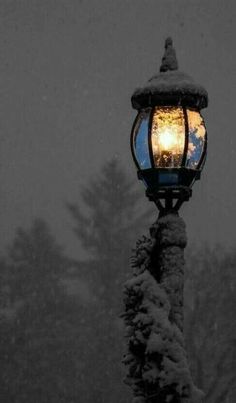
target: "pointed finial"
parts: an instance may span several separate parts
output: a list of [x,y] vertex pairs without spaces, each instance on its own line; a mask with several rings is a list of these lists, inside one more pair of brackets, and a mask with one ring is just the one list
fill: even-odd
[[178,63],[175,50],[173,46],[173,42],[171,37],[168,37],[165,42],[165,51],[164,55],[162,59],[162,63],[160,68],[160,72],[164,72],[169,71],[178,70]]

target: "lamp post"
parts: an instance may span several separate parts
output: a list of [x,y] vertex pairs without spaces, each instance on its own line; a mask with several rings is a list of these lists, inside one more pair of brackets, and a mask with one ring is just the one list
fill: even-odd
[[124,293],[125,311],[124,315],[127,331],[128,349],[123,361],[129,367],[126,381],[133,389],[135,402],[159,403],[170,402],[174,403],[185,402],[191,403],[202,402],[203,394],[194,384],[189,369],[186,351],[184,346],[183,329],[184,250],[187,242],[184,223],[177,213],[181,205],[191,197],[193,183],[199,179],[206,158],[207,142],[207,133],[200,110],[208,105],[208,95],[204,88],[198,85],[186,74],[178,71],[178,65],[171,37],[165,41],[165,51],[159,73],[150,79],[146,85],[136,90],[131,99],[133,108],[137,109],[138,113],[131,132],[131,150],[138,172],[138,177],[145,184],[147,197],[156,204],[159,211],[158,221],[150,228],[150,238],[144,237],[138,241],[133,259],[134,277],[126,283]]

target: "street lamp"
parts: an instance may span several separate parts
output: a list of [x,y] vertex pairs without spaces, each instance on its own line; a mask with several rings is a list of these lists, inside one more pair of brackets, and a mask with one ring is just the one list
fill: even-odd
[[147,85],[136,90],[131,99],[133,108],[138,110],[131,134],[131,150],[138,172],[138,178],[142,180],[146,188],[146,196],[156,204],[160,212],[157,220],[150,229],[150,238],[144,237],[137,242],[132,262],[135,276],[126,282],[124,292],[126,335],[128,341],[123,363],[129,367],[125,382],[130,385],[134,394],[134,403],[187,403],[191,402],[202,403],[204,394],[195,386],[190,373],[183,335],[184,321],[183,296],[184,292],[184,249],[187,243],[184,220],[178,216],[178,211],[183,202],[190,199],[194,182],[199,179],[206,158],[207,142],[207,134],[203,118],[200,113],[201,109],[207,107],[208,97],[206,90],[197,84],[187,75],[178,71],[178,65],[171,38],[165,41],[165,52],[159,73],[149,80]]
[[192,191],[192,187],[195,180],[200,179],[200,174],[205,162],[207,145],[207,134],[203,118],[200,113],[201,109],[207,106],[208,100],[207,92],[187,75],[177,70],[178,66],[171,38],[167,38],[165,45],[165,54],[163,58],[160,73],[151,78],[145,86],[136,90],[131,99],[133,108],[137,109],[138,113],[131,132],[131,148],[133,157],[138,170],[138,178],[142,180],[147,188],[146,193],[149,199],[156,203],[160,211],[167,210],[178,210],[182,203],[190,198]]

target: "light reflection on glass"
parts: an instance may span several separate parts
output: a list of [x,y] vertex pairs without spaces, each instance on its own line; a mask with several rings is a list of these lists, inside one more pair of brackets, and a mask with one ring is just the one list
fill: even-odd
[[195,169],[197,168],[203,152],[206,132],[203,119],[198,111],[191,110],[187,109],[187,113],[189,129],[189,140],[187,156],[186,165],[188,168]]
[[149,119],[150,111],[144,111],[146,112],[141,112],[139,115],[137,124],[135,128],[134,147],[135,155],[137,160],[140,167],[140,169],[146,169],[151,168],[150,155],[149,157],[148,135],[148,131]]
[[152,130],[151,137],[153,152],[154,162],[156,167],[165,167],[169,168],[176,167],[180,167],[182,161],[184,149],[185,141],[185,126],[183,109],[180,107],[157,107],[154,112],[152,126]]

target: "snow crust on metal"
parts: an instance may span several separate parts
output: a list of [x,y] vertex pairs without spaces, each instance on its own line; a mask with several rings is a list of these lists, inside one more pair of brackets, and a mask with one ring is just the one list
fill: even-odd
[[163,105],[167,102],[171,102],[170,105],[180,105],[194,107],[201,109],[207,107],[208,103],[208,95],[206,90],[200,85],[196,84],[190,76],[183,72],[178,71],[173,71],[161,72],[150,79],[145,86],[136,89],[131,99],[132,105],[134,109],[140,109],[148,107],[158,106],[158,104]]
[[179,105],[201,109],[207,107],[208,103],[208,96],[207,92],[202,86],[198,84],[187,74],[178,70],[178,64],[175,51],[173,47],[173,43],[171,38],[167,38],[165,44],[165,51],[160,69],[160,72],[149,79],[146,85],[136,89],[131,98],[132,105],[134,109],[140,109],[162,105]]

